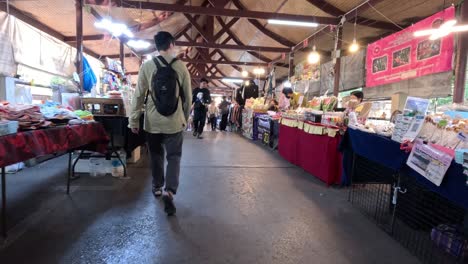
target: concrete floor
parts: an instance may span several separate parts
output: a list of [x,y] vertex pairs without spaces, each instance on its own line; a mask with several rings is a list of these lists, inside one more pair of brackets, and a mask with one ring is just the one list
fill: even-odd
[[196,140],[187,135],[184,147],[181,184],[176,200],[178,212],[176,217],[169,218],[164,214],[162,203],[154,198],[150,191],[150,172],[145,161],[130,168],[131,180],[117,180],[110,177],[95,179],[84,176],[75,182],[70,196],[65,195],[64,190],[66,167],[66,159],[60,158],[14,175],[7,175],[10,238],[0,247],[0,263],[279,263],[283,264],[292,263],[400,263],[419,263],[407,251],[356,210],[346,201],[347,190],[328,188],[312,176],[282,160],[278,154],[234,134],[220,133],[207,133],[204,140]]

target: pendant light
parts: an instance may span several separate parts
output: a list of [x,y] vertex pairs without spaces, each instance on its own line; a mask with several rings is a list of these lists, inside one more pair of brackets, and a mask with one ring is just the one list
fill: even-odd
[[313,50],[308,56],[308,60],[309,64],[315,64],[319,63],[320,59],[320,54],[316,51],[316,47],[314,44],[313,49]]
[[352,53],[354,53],[358,51],[359,50],[359,46],[356,40],[356,26],[357,22],[356,24],[357,18],[357,10],[356,8],[356,13],[354,25],[354,32],[353,41],[351,45],[349,47],[349,51]]

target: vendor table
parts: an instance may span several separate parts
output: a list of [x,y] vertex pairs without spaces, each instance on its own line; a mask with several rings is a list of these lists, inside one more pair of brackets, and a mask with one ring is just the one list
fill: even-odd
[[338,147],[341,137],[337,132],[337,129],[329,129],[333,131],[326,135],[320,134],[314,134],[317,127],[321,131],[326,128],[318,124],[307,122],[302,122],[290,119],[283,118],[280,124],[279,139],[279,143],[278,147],[280,155],[291,163],[301,167],[306,171],[323,181],[328,185],[335,184],[340,184],[341,180],[341,155],[338,150]]
[[[463,171],[462,165],[452,162],[440,186],[434,184],[406,165],[409,154],[400,149],[400,144],[385,137],[355,129],[348,128],[342,142],[342,149],[351,153],[351,166],[344,166],[347,175],[351,177],[352,186],[349,198],[350,202],[373,220],[398,241],[405,246],[424,263],[466,263],[467,230],[468,188]],[[456,232],[445,232],[438,231],[443,225],[458,227]],[[465,249],[455,249],[461,243]]]
[[70,126],[65,126],[53,128],[23,132],[2,136],[0,138],[0,162],[2,190],[2,210],[1,214],[2,224],[2,234],[5,238],[7,234],[6,219],[6,210],[7,206],[6,193],[6,176],[5,167],[20,162],[34,158],[61,152],[68,152],[69,157],[68,162],[67,185],[67,193],[69,195],[72,163],[72,152],[76,150],[81,150],[85,149],[104,153],[107,149],[109,139],[102,125],[94,122],[86,124]]

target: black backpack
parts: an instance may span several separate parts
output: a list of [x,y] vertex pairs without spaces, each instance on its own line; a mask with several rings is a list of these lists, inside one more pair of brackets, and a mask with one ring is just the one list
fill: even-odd
[[[170,116],[176,112],[178,108],[179,98],[180,96],[184,103],[184,94],[181,88],[179,81],[177,72],[172,68],[172,64],[178,59],[174,58],[169,64],[162,56],[157,56],[158,59],[154,58],[153,60],[157,67],[157,71],[153,74],[151,84],[151,90],[149,92],[155,105],[156,109],[161,115],[166,116]],[[165,66],[163,67],[158,60],[159,59]]]

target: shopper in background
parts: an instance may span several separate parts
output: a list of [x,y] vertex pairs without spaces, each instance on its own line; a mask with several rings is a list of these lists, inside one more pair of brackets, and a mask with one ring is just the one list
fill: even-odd
[[222,101],[219,106],[220,114],[221,112],[221,117],[220,130],[222,131],[226,131],[226,128],[228,123],[229,109],[230,103],[227,101],[226,96],[223,96]]
[[281,95],[279,105],[279,109],[282,111],[288,111],[291,105],[290,99],[291,99],[293,95],[293,91],[292,88],[284,88]]
[[[157,197],[162,195],[165,206],[165,212],[169,215],[175,214],[176,210],[173,200],[179,185],[180,164],[182,152],[183,135],[190,112],[192,103],[191,84],[190,75],[184,63],[176,59],[175,46],[175,39],[170,33],[162,31],[156,34],[154,38],[156,47],[161,55],[142,64],[139,72],[138,83],[132,102],[129,126],[134,134],[140,132],[139,122],[142,111],[145,104],[144,129],[147,133],[147,138],[151,161],[153,181],[152,186],[152,192]],[[161,93],[162,88],[167,88],[177,90],[170,93]],[[166,178],[164,174],[164,163],[165,151],[167,161]],[[154,86],[151,81],[156,78]],[[162,189],[165,185],[164,194]]]
[[211,101],[213,102],[209,105],[208,110],[209,122],[211,125],[211,127],[212,131],[216,131],[217,124],[217,120],[219,115],[219,111],[217,106],[216,105],[214,101]]
[[211,102],[211,97],[210,92],[208,88],[208,79],[202,78],[200,83],[200,87],[193,89],[193,98],[194,106],[193,104],[194,116],[194,130],[193,135],[199,139],[203,139],[202,134],[206,123],[207,113],[207,107]]

